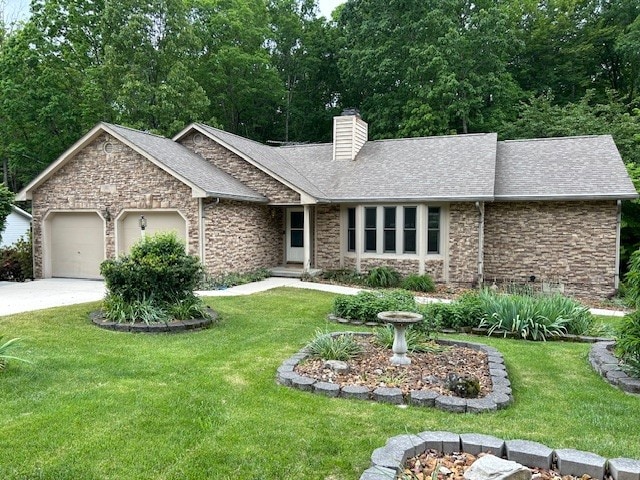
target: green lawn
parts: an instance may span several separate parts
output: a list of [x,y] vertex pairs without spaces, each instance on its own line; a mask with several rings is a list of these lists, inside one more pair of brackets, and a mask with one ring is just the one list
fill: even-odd
[[385,443],[387,436],[431,430],[486,433],[507,439],[520,438],[542,442],[553,448],[578,448],[611,457],[621,456],[640,457],[640,398],[629,396],[603,382],[587,364],[588,345],[555,342],[541,343],[474,337],[470,340],[494,345],[503,353],[512,380],[516,402],[509,408],[494,414],[472,415],[448,414],[434,409],[398,407],[367,402],[331,399],[279,386],[274,381],[277,366],[311,339],[316,329],[339,329],[325,320],[333,295],[296,289],[280,289],[248,297],[220,298],[206,300],[222,315],[221,325],[198,333],[154,336],[110,332],[91,326],[86,315],[99,305],[95,303],[0,318],[0,335],[25,339],[16,354],[34,361],[30,364],[11,362],[0,378],[0,479],[355,479],[368,467],[371,451]]

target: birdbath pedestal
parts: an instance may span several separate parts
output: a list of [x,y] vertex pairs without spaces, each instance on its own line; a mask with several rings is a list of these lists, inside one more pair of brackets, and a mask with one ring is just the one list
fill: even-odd
[[398,311],[387,311],[378,313],[377,317],[383,322],[393,325],[394,329],[394,338],[392,350],[394,354],[390,359],[391,364],[398,365],[408,365],[412,362],[408,356],[407,358],[406,328],[412,324],[417,323],[423,320],[423,315],[414,312]]

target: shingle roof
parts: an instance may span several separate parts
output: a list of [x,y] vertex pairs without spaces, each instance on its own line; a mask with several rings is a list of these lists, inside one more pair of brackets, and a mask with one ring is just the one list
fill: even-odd
[[251,201],[266,201],[266,198],[251,189],[230,175],[214,166],[198,155],[172,140],[156,135],[116,125],[104,123],[106,127],[111,130],[142,150],[162,164],[173,173],[202,190],[211,196]]
[[497,138],[496,133],[372,141],[366,143],[353,161],[333,161],[331,144],[311,146],[279,147],[289,162],[294,163],[327,194],[327,198],[333,201],[452,200],[488,200],[493,199],[495,171],[495,162]]
[[636,198],[637,194],[614,142],[610,134],[599,136],[590,136],[521,140],[499,142],[496,164],[495,200],[557,199],[604,198],[616,199]]

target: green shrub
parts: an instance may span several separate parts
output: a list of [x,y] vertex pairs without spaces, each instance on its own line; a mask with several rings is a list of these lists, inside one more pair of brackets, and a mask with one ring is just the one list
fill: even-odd
[[192,294],[178,301],[168,305],[168,310],[169,314],[173,319],[180,320],[186,320],[196,318],[204,318],[208,317],[207,307],[202,300],[202,299]]
[[32,249],[31,236],[29,235],[25,238],[21,238],[13,245],[0,249],[0,280],[24,282],[27,279],[33,279],[33,268]]
[[413,291],[424,292],[431,292],[435,291],[435,284],[433,280],[430,276],[426,274],[422,275],[413,274],[408,276],[402,281],[401,286],[404,289]]
[[342,284],[361,285],[365,285],[365,276],[351,269],[337,269],[333,270],[326,270],[321,273],[320,277],[325,280]]
[[142,301],[146,299],[151,299],[158,304],[177,302],[191,295],[202,276],[203,269],[197,257],[189,255],[185,252],[185,245],[176,237],[175,233],[161,233],[156,235],[146,237],[134,244],[129,255],[124,255],[117,259],[110,259],[103,262],[100,269],[105,281],[109,293],[120,297],[126,302]]
[[397,290],[388,292],[360,292],[356,295],[339,295],[334,299],[333,314],[341,318],[365,322],[380,322],[377,318],[377,314],[383,311],[391,311],[396,310],[416,312],[418,309],[413,295],[409,292],[402,290]]
[[271,273],[268,269],[263,268],[244,273],[232,272],[214,276],[205,275],[202,282],[200,283],[199,288],[203,290],[222,289],[263,280],[270,277]]
[[624,367],[628,372],[637,377],[640,377],[640,312],[636,311],[625,316],[618,330],[618,337],[616,345],[616,351],[620,356],[624,363]]
[[489,327],[489,333],[499,330],[512,333],[524,339],[543,340],[550,336],[558,336],[566,333],[572,328],[577,330],[590,323],[590,314],[587,308],[575,301],[560,295],[546,296],[515,295],[495,294],[485,289],[480,295],[483,305],[484,314],[483,325]]
[[389,267],[383,266],[372,268],[365,279],[365,284],[370,287],[375,288],[392,288],[398,286],[400,283],[400,274],[395,270]]
[[364,350],[361,344],[359,344],[353,334],[347,333],[335,335],[318,331],[315,337],[307,347],[307,349],[312,357],[319,358],[326,360],[338,360],[345,361],[362,354]]
[[123,323],[143,323],[148,324],[168,322],[171,318],[167,310],[167,304],[155,301],[153,297],[138,299],[131,301],[126,301],[121,296],[113,294],[108,294],[103,301],[103,309],[105,318],[112,322]]
[[456,329],[468,327],[478,327],[482,320],[484,313],[482,301],[477,291],[469,291],[460,296],[458,299],[449,303],[439,302],[432,303],[422,306],[420,311],[424,316],[426,321],[434,322],[438,324],[443,328],[451,328]]
[[629,269],[625,276],[623,289],[626,303],[633,309],[640,309],[640,249],[637,250],[631,255],[629,263]]

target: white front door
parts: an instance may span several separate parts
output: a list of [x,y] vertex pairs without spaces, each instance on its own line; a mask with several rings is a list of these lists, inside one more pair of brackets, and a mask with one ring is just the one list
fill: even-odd
[[286,261],[293,263],[302,263],[304,260],[304,209],[287,209],[286,228]]

